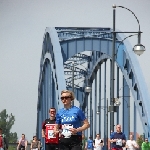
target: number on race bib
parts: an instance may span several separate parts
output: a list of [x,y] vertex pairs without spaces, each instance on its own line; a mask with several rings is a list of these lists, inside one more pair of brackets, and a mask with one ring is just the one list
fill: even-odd
[[64,124],[62,127],[63,130],[62,135],[66,136],[65,137],[65,138],[69,138],[71,135],[71,133],[69,129],[73,128],[73,125]]
[[122,146],[122,139],[118,139],[116,142],[116,145],[121,146]]
[[48,139],[53,138],[54,138],[54,135],[53,130],[48,130]]

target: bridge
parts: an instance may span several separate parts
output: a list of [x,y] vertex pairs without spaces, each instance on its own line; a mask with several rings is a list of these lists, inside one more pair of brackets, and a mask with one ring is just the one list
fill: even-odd
[[[149,110],[150,103],[150,99],[145,81],[138,63],[132,48],[128,40],[123,33],[116,33],[115,44],[115,57],[114,62],[115,65],[112,72],[113,54],[112,50],[113,40],[113,29],[109,28],[103,28],[63,27],[49,27],[51,28],[46,28],[43,41],[42,52],[40,63],[40,72],[38,90],[37,119],[37,136],[42,140],[41,134],[42,122],[47,118],[49,118],[48,111],[50,107],[54,107],[58,110],[63,107],[60,97],[61,90],[68,89],[74,91],[76,98],[74,104],[79,106],[85,113],[91,125],[89,129],[84,133],[88,138],[91,134],[95,138],[96,133],[100,133],[101,137],[105,139],[110,136],[110,131],[115,129],[115,124],[121,124],[123,131],[128,139],[130,132],[133,132],[134,136],[137,132],[137,119],[141,121],[143,128],[146,137],[150,138],[150,108]],[[114,93],[112,93],[112,82],[114,82]],[[131,131],[131,118],[133,121],[132,125],[134,130]],[[140,118],[137,118],[137,110]],[[115,78],[112,78],[113,74]]]

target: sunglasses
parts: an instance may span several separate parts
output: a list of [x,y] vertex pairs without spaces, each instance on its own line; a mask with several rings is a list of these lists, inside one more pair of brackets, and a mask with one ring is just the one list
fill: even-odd
[[50,111],[50,113],[55,113],[57,111]]
[[67,99],[72,97],[68,96],[63,96],[65,97],[61,97],[61,100]]

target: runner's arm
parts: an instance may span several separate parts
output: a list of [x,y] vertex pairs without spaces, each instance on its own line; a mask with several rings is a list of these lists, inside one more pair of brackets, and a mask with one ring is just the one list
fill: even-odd
[[54,129],[55,130],[53,130],[55,135],[59,133],[59,124],[55,124]]
[[133,144],[133,147],[137,149],[139,148],[139,146],[136,141],[135,142],[134,140],[135,144]]
[[45,120],[42,124],[42,129],[41,133],[43,138],[45,138],[45,128],[46,130],[45,124],[46,126]]
[[77,128],[77,132],[81,132],[89,128],[90,126],[90,125],[87,119],[86,118],[83,122],[83,123],[82,127]]
[[27,149],[27,145],[28,141],[26,139],[25,144],[25,150]]
[[128,143],[128,142],[127,140],[125,147],[128,148],[129,148]]
[[40,142],[38,142],[38,150],[40,150]]
[[30,149],[32,149],[32,141],[31,144]]
[[17,148],[17,150],[19,150],[19,147],[21,143],[21,141],[19,140]]
[[42,137],[45,138],[45,129],[42,129],[42,133],[41,131],[42,134]]
[[87,140],[85,144],[85,149],[87,149]]

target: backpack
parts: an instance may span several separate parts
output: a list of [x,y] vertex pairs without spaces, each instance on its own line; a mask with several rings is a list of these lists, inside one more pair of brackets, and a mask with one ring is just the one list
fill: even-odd
[[93,147],[93,141],[92,140],[88,140],[87,143],[87,147],[88,149],[92,149]]

